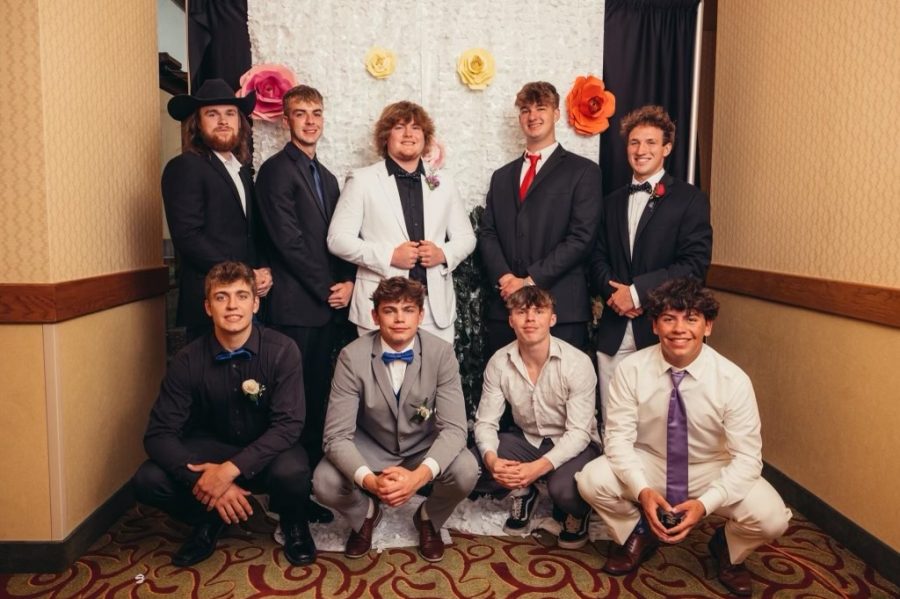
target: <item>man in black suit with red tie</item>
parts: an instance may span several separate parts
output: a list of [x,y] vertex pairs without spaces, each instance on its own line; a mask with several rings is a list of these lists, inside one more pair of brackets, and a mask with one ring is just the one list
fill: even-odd
[[658,342],[650,321],[643,313],[643,305],[652,290],[672,279],[691,277],[704,281],[711,260],[712,240],[709,199],[701,190],[666,173],[662,164],[673,148],[675,125],[661,106],[645,106],[632,111],[621,120],[620,134],[625,138],[628,160],[633,172],[632,183],[613,192],[605,199],[598,239],[591,258],[591,290],[600,294],[605,302],[598,333],[598,362],[600,375],[601,411],[605,422],[607,389],[616,366],[628,354]]
[[[307,412],[306,424],[301,440],[314,468],[322,456],[322,435],[332,372],[331,355],[352,294],[356,267],[328,253],[326,239],[330,221],[340,194],[337,179],[319,160],[316,153],[318,141],[324,131],[324,102],[319,90],[301,84],[286,92],[283,98],[284,122],[290,133],[290,142],[261,165],[256,183],[259,209],[271,243],[270,260],[274,278],[278,283],[269,295],[267,319],[272,327],[294,339],[302,354]],[[331,521],[331,514],[316,505],[310,505],[316,512],[311,519],[315,521]]]
[[516,338],[509,325],[504,300],[524,285],[536,285],[551,292],[557,300],[557,323],[551,330],[552,335],[582,349],[587,349],[587,322],[592,315],[586,280],[587,263],[596,237],[602,201],[601,172],[597,163],[567,151],[555,139],[555,125],[560,116],[559,95],[552,83],[532,82],[524,85],[516,97],[520,127],[525,136],[526,150],[521,156],[494,172],[490,185],[478,240],[479,250],[491,281],[496,281],[498,293],[488,300],[486,331],[486,355],[491,355]]
[[170,116],[182,122],[182,153],[168,162],[162,176],[162,192],[167,220],[173,243],[180,260],[177,324],[186,327],[188,342],[212,330],[211,320],[204,311],[204,277],[214,265],[224,261],[241,261],[254,267],[258,296],[265,297],[272,285],[271,272],[265,265],[261,225],[256,217],[252,178],[249,167],[245,166],[250,160],[248,145],[250,126],[247,117],[255,106],[255,92],[238,99],[226,82],[220,79],[212,79],[204,82],[195,95],[176,95],[167,105]]

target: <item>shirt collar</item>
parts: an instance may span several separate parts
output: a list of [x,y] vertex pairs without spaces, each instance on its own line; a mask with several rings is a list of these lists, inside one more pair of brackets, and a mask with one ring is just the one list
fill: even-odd
[[224,153],[216,151],[213,151],[213,154],[228,168],[235,168],[240,169],[241,165],[237,160],[233,153],[229,152]]
[[559,146],[559,142],[554,142],[554,143],[542,149],[537,152],[530,152],[526,150],[523,154],[523,161],[527,163],[529,162],[527,156],[529,155],[540,154],[541,156],[540,163],[546,163],[546,162],[552,154]]
[[[703,378],[708,366],[710,358],[710,348],[704,343],[698,356],[687,366],[683,370],[687,372],[692,378],[699,380]],[[669,370],[675,370],[675,368],[665,360],[662,353],[661,347],[658,343],[654,348],[656,357],[653,369],[654,373],[658,376],[667,375]]]
[[[410,174],[393,160],[389,155],[385,160],[387,171],[390,176],[395,176],[399,174]],[[419,173],[422,177],[425,173],[422,159],[420,158],[415,172]]]
[[379,339],[381,344],[382,352],[388,352],[395,353],[393,352],[401,353],[408,350],[413,350],[415,346],[415,336],[408,345],[400,350],[395,350],[390,346],[387,343],[379,333]]
[[[649,177],[646,181],[650,183],[652,189],[654,189],[657,183],[662,179],[665,174],[665,170],[661,168],[661,170]],[[640,184],[632,175],[631,184]]]
[[[522,358],[518,348],[518,344],[515,340],[507,346],[506,350],[508,358],[514,365],[520,368],[523,372],[527,372]],[[547,362],[548,362],[552,359],[562,359],[562,348],[558,339],[552,336],[550,338],[550,347]]]
[[[259,328],[255,325],[251,324],[251,332],[249,338],[242,347],[255,355],[259,355],[260,344],[261,344]],[[219,342],[214,332],[209,332],[211,355],[213,358],[220,353],[231,351],[224,348]]]

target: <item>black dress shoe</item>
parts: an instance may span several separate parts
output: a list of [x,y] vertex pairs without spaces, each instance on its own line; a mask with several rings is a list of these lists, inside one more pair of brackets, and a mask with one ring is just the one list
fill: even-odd
[[316,560],[317,549],[306,520],[284,516],[280,519],[284,538],[284,552],[287,559],[292,565],[301,566],[312,564]]
[[331,523],[334,519],[334,514],[328,509],[310,499],[307,505],[307,522],[312,523]]
[[215,550],[218,538],[225,527],[225,522],[217,516],[206,523],[196,526],[189,537],[173,556],[171,562],[178,567],[187,567],[207,559]]

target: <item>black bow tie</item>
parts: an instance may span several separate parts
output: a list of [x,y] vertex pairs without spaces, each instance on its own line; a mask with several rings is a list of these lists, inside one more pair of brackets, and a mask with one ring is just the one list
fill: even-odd
[[252,358],[252,354],[247,348],[240,348],[234,351],[222,351],[215,356],[215,360],[218,362],[228,361],[234,358],[248,360]]
[[395,176],[400,179],[408,179],[416,182],[420,182],[420,173],[417,171],[410,173],[402,172],[404,173],[396,173]]
[[644,182],[639,184],[629,184],[629,195],[642,191],[647,193],[651,193],[652,187],[649,181]]

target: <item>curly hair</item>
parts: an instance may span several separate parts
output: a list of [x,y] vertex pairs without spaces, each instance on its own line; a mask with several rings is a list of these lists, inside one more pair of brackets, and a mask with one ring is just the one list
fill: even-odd
[[205,296],[208,300],[214,287],[227,285],[239,281],[247,283],[250,287],[254,296],[257,296],[257,287],[254,272],[247,264],[236,261],[226,261],[217,264],[210,269],[205,278],[204,285]]
[[719,304],[710,289],[704,287],[702,282],[693,278],[681,278],[668,281],[650,292],[648,301],[644,307],[645,311],[651,320],[656,320],[665,310],[674,310],[680,312],[697,312],[703,315],[707,321],[714,321],[718,315]]
[[371,297],[376,311],[381,303],[388,303],[406,301],[414,302],[421,310],[424,306],[425,288],[420,282],[404,277],[397,276],[381,280]]
[[635,127],[642,126],[649,126],[659,128],[663,133],[663,144],[673,144],[675,139],[675,132],[676,128],[668,113],[661,106],[655,105],[645,105],[630,112],[622,118],[620,125],[620,135],[627,141],[631,132]]
[[375,146],[382,158],[387,158],[387,141],[391,131],[396,124],[413,122],[421,127],[424,135],[424,147],[428,149],[434,136],[435,128],[433,121],[424,108],[417,104],[407,101],[401,101],[389,105],[384,108],[375,126],[373,135]]

